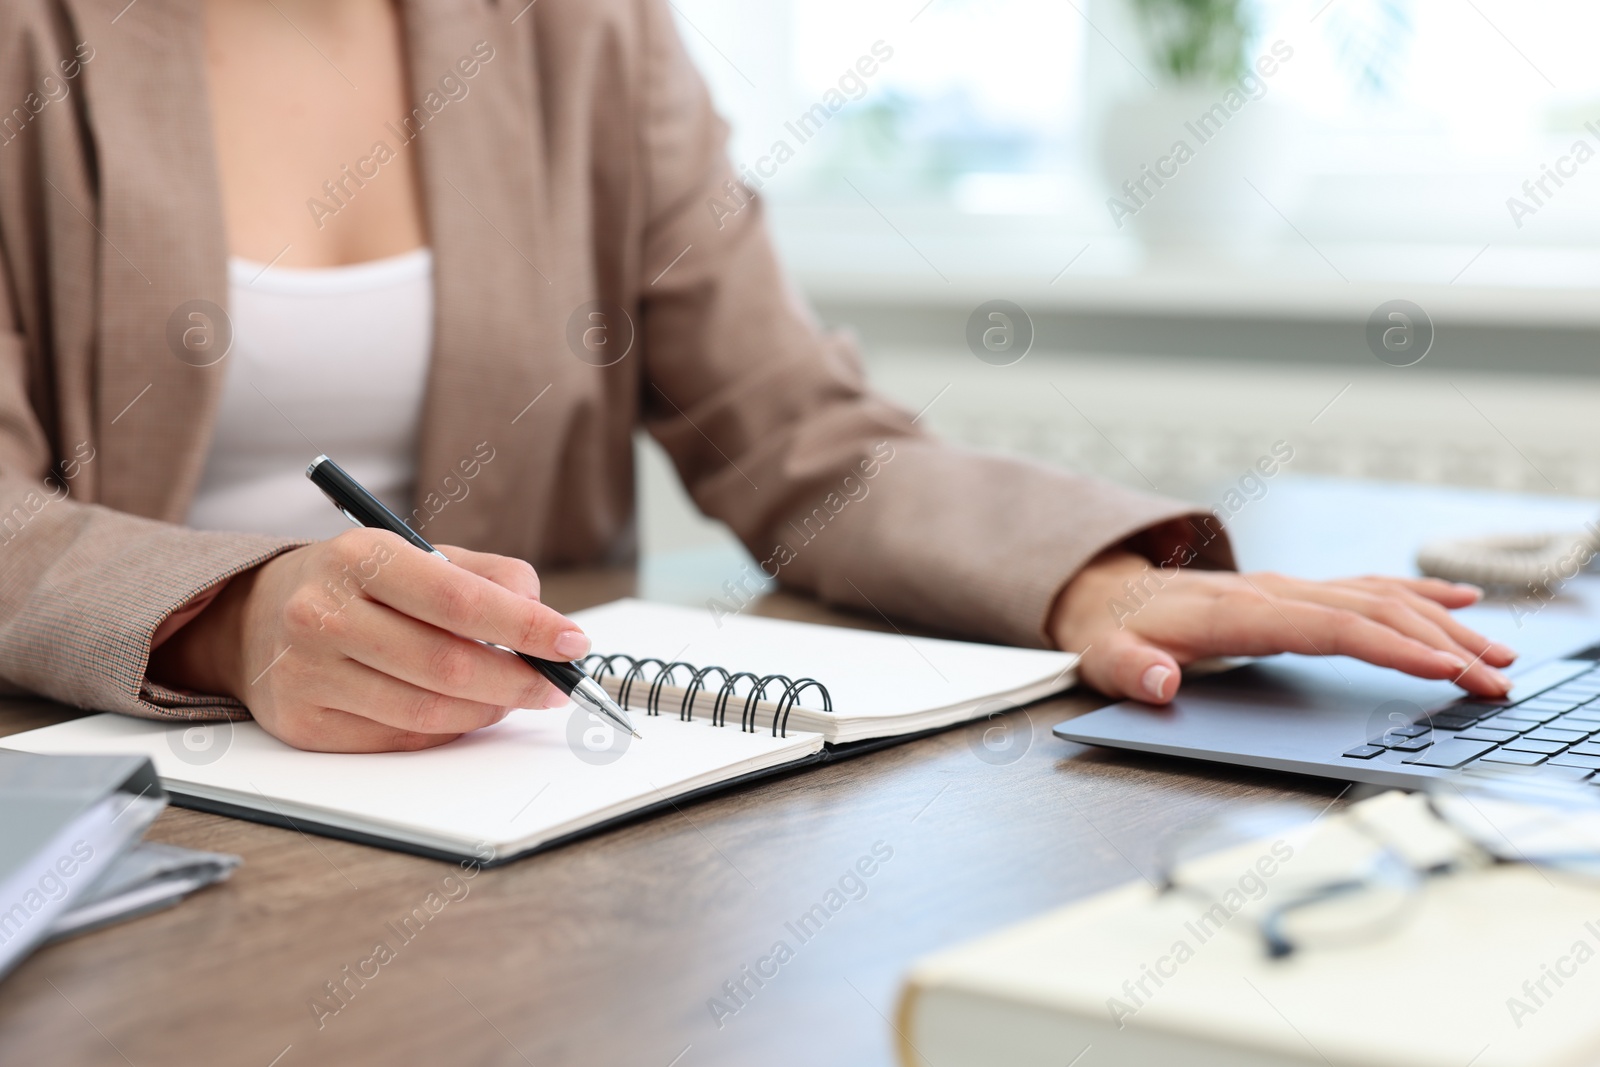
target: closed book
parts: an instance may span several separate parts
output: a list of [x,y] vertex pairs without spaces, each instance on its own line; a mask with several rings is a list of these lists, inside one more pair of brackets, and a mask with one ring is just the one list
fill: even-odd
[[0,751],[0,978],[53,934],[64,919],[93,897],[97,887],[165,806],[166,798],[149,760],[140,756],[72,756],[38,755]]
[[[1139,881],[917,962],[904,983],[896,1023],[900,1060],[908,1067],[1183,1065],[1197,1067],[1574,1067],[1600,1062],[1600,889],[1592,879],[1518,863],[1488,864],[1460,873],[1420,879],[1401,907],[1384,922],[1278,958],[1269,957],[1257,921],[1310,855],[1306,840],[1291,835],[1234,848],[1213,857],[1207,883],[1220,891],[1209,901]],[[1420,796],[1389,792],[1350,810],[1413,850],[1425,865],[1439,831]],[[1348,811],[1312,832],[1348,832]]]

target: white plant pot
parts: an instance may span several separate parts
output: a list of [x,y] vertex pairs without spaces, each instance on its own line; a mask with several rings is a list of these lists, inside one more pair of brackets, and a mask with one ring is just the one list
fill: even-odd
[[1107,109],[1099,136],[1100,160],[1108,196],[1106,211],[1120,232],[1134,234],[1152,251],[1190,250],[1235,253],[1259,249],[1293,233],[1282,216],[1292,216],[1301,192],[1297,144],[1301,127],[1292,109],[1273,98],[1270,86],[1259,99],[1223,88],[1166,88],[1119,100]]

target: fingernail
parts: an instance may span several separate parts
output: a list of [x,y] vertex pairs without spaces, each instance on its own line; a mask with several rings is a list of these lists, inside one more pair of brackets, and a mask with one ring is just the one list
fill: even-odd
[[1158,701],[1166,700],[1165,686],[1172,673],[1171,669],[1163,665],[1158,664],[1150,667],[1144,673],[1141,680],[1141,684],[1147,695]]
[[1512,681],[1508,676],[1501,672],[1492,668],[1488,668],[1487,672],[1492,681],[1501,686],[1503,690],[1508,692],[1512,687]]
[[1503,659],[1514,660],[1518,654],[1515,650],[1503,644],[1497,643],[1490,644],[1489,653],[1490,654]]
[[1482,599],[1486,592],[1482,587],[1469,583],[1459,583],[1455,583],[1458,588],[1471,592],[1477,599]]
[[567,630],[558,635],[554,643],[554,649],[557,654],[572,659],[577,659],[587,654],[591,648],[591,639],[580,630]]

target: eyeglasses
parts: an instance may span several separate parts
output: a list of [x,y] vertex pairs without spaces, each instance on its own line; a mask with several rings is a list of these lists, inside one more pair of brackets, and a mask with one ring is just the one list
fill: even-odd
[[1258,805],[1209,819],[1171,835],[1161,848],[1159,890],[1193,897],[1202,907],[1190,925],[1202,941],[1231,926],[1254,929],[1270,957],[1283,958],[1298,950],[1359,943],[1383,936],[1410,917],[1430,879],[1508,863],[1530,864],[1567,875],[1600,879],[1600,788],[1579,783],[1537,781],[1530,777],[1482,774],[1442,780],[1425,794],[1388,793],[1326,818],[1328,810],[1296,804]]

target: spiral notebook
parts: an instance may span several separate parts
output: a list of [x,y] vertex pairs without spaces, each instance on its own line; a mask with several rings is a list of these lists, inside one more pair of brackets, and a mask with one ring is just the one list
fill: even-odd
[[515,711],[501,723],[424,752],[353,755],[302,752],[277,741],[253,723],[170,724],[103,713],[3,738],[0,747],[40,753],[127,753],[149,756],[175,804],[426,855],[493,865],[647,813],[672,811],[688,799],[758,778],[1011,708],[1070,686],[1077,658],[1068,654],[900,636],[623,600],[571,615],[592,637],[596,651],[585,666],[631,709],[640,739],[632,739],[576,707]]

